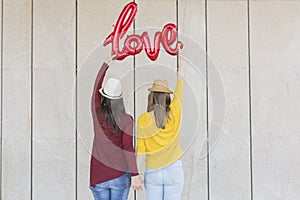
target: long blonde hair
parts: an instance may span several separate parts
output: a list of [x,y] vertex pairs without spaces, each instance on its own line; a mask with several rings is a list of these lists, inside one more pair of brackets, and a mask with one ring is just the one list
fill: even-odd
[[169,114],[170,109],[169,106],[171,102],[170,94],[162,92],[150,92],[148,96],[148,101],[147,112],[155,111],[154,112],[155,119],[156,123],[156,126],[159,128],[164,128]]

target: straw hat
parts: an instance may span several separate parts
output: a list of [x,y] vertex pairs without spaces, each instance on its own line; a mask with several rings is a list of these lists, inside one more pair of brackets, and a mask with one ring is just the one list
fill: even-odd
[[173,91],[169,89],[168,81],[166,80],[161,80],[158,79],[154,80],[154,81],[151,88],[148,89],[148,91],[153,92],[162,92],[170,94],[174,93],[173,92]]
[[117,99],[122,98],[122,87],[121,83],[118,79],[112,78],[110,78],[105,82],[104,87],[100,88],[99,91],[104,97],[111,99]]

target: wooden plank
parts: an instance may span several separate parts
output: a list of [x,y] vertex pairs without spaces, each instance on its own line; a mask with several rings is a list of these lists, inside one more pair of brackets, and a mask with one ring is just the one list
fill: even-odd
[[[136,119],[143,113],[146,111],[147,103],[147,98],[148,92],[147,88],[151,87],[153,81],[156,79],[168,80],[170,88],[175,88],[177,78],[176,74],[177,66],[177,57],[171,56],[165,52],[164,48],[161,48],[158,59],[154,62],[149,59],[144,51],[137,55],[135,64],[136,78],[135,92],[136,96],[135,102],[136,114]],[[148,31],[151,43],[153,46],[154,36],[155,31],[162,31],[163,27],[168,23],[172,23],[176,24],[176,1],[172,0],[158,0],[154,2],[145,0],[135,0],[138,5],[138,11],[135,22],[136,27],[135,32],[141,35],[143,31]],[[137,193],[137,199],[140,200],[146,199],[145,190]]]
[[75,199],[75,121],[73,108],[74,104],[75,62],[75,0],[56,1],[38,0],[33,2],[33,65],[34,69],[33,78],[33,177],[33,199]]
[[[213,88],[215,80],[211,76],[211,69],[216,68],[221,77],[225,91],[225,112],[226,114],[224,124],[220,121],[216,121],[212,111],[209,112],[210,124],[218,124],[222,128],[220,132],[209,131],[210,147],[211,151],[209,155],[209,179],[210,199],[251,199],[250,151],[249,150],[249,105],[248,82],[248,75],[247,16],[247,1],[207,1],[208,45],[208,54],[212,61],[208,66],[208,80],[209,88]],[[215,101],[216,96],[209,96],[209,104],[210,110],[219,109],[220,104]],[[217,141],[214,146],[210,143]]]
[[300,190],[299,171],[300,161],[299,156],[300,151],[299,147],[300,111],[299,95],[300,87],[300,67],[299,53],[300,41],[300,1],[250,1],[250,21],[251,73],[252,99],[253,143],[253,198],[258,200],[263,199],[295,199],[299,198]]
[[3,1],[3,68],[3,89],[2,104],[3,102],[2,135],[2,199],[9,200],[23,198],[21,199],[28,200],[31,198],[31,138],[31,1],[27,0],[12,0],[8,1]]
[[183,104],[183,112],[181,132],[182,134],[181,144],[185,152],[183,159],[184,170],[185,174],[185,182],[182,199],[208,199],[207,180],[207,158],[205,154],[206,150],[206,126],[207,122],[206,113],[207,106],[206,99],[206,69],[205,65],[206,61],[205,45],[205,0],[195,0],[189,1],[179,0],[178,5],[178,18],[179,38],[184,44],[184,56],[187,62],[184,62],[185,74],[185,88]]
[[[78,46],[78,79],[77,96],[78,148],[78,172],[77,177],[78,191],[77,189],[78,199],[93,199],[91,191],[89,191],[89,178],[90,160],[93,138],[93,128],[91,110],[90,104],[92,92],[97,73],[102,64],[110,53],[111,51],[111,44],[104,48],[103,45],[104,40],[113,30],[113,24],[115,24],[117,19],[123,8],[128,2],[124,0],[118,0],[113,3],[108,3],[104,1],[92,0],[78,0],[78,38],[77,42]],[[122,61],[113,61],[106,77],[115,77],[121,80],[123,87],[124,102],[126,111],[133,116],[134,105],[133,94],[133,57],[129,57]],[[128,199],[134,199],[133,191],[130,191]]]

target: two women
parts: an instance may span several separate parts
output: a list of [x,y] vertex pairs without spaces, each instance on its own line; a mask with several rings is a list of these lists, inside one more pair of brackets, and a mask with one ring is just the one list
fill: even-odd
[[143,182],[138,174],[135,154],[133,146],[133,119],[130,115],[126,114],[122,96],[122,89],[120,81],[111,77],[102,85],[106,72],[109,67],[107,63],[103,64],[98,73],[95,83],[92,98],[91,105],[94,128],[94,136],[91,160],[90,165],[90,188],[93,194],[95,200],[127,200],[130,186],[131,184],[133,189],[141,189]]
[[[142,189],[143,182],[138,173],[133,146],[133,120],[131,116],[125,113],[120,80],[109,78],[102,88],[102,84],[108,65],[104,63],[97,75],[92,98],[92,113],[94,125],[94,137],[93,150],[91,159],[90,178],[90,188],[94,196],[95,200],[123,200],[127,199],[131,180],[133,189],[138,190]],[[183,75],[182,57],[181,55],[178,71],[178,79],[172,102],[170,96],[174,92],[168,88],[168,81],[155,80],[149,91],[147,111],[139,117],[137,127],[137,154],[146,154],[146,164],[147,168],[144,179],[147,197],[148,200],[179,200],[182,192],[184,180],[184,176],[181,159],[183,151],[180,145],[180,134],[181,106],[184,86]]]

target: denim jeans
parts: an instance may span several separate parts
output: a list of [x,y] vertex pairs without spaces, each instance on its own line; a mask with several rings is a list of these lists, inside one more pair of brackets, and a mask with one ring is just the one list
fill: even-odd
[[155,169],[147,169],[147,170],[145,174],[145,186],[147,198],[147,200],[180,200],[184,182],[184,174],[182,165],[182,161],[180,159],[175,162],[163,168]]
[[101,183],[95,185],[95,187],[90,186],[90,189],[92,192],[95,200],[126,200],[128,199],[128,195],[131,183],[131,177],[129,173],[127,173],[117,178]]

